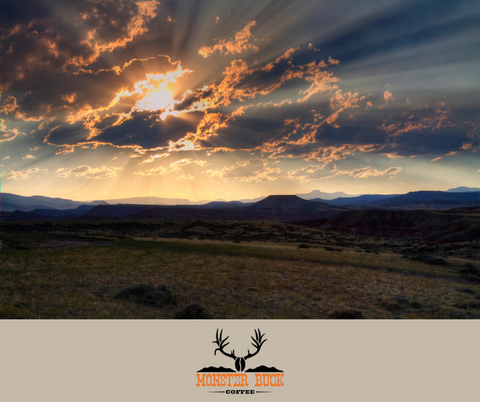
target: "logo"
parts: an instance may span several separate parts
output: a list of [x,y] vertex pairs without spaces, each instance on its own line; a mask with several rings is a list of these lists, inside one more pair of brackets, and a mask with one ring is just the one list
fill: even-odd
[[[273,393],[273,387],[284,387],[284,375],[283,371],[276,368],[263,365],[247,369],[247,359],[251,363],[250,359],[258,355],[267,340],[260,330],[254,330],[255,337],[251,337],[254,349],[252,354],[248,348],[246,356],[237,356],[234,349],[229,354],[225,350],[226,346],[230,344],[228,341],[229,336],[223,339],[223,330],[216,329],[216,339],[212,342],[218,346],[214,351],[214,356],[225,356],[234,360],[234,368],[217,367],[209,366],[197,371],[197,381],[196,386],[208,389],[208,393],[244,394],[267,393]],[[223,390],[218,390],[219,387],[228,387]],[[218,350],[221,354],[217,355]]]

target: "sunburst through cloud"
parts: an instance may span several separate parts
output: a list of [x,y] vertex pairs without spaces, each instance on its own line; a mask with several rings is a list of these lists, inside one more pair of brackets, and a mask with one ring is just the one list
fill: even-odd
[[2,191],[29,196],[38,194],[87,200],[148,196],[189,198],[192,202],[220,198],[227,200],[252,199],[274,193],[341,192],[351,194],[397,194],[420,190],[443,190],[458,186],[476,186],[479,182],[478,44],[480,7],[477,2],[399,1],[384,2],[328,1],[167,1],[163,2],[109,1],[1,0],[0,97]]

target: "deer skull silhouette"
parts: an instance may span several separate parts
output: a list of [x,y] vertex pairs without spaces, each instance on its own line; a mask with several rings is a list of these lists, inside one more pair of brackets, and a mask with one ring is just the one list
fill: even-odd
[[212,342],[218,345],[218,348],[214,350],[214,355],[216,355],[216,352],[219,351],[224,355],[231,358],[235,360],[235,367],[238,372],[242,372],[246,366],[246,360],[258,354],[262,345],[267,339],[261,340],[265,334],[261,334],[260,330],[255,330],[255,338],[251,337],[253,341],[252,345],[257,349],[253,354],[247,349],[248,354],[243,357],[236,357],[234,350],[229,354],[222,350],[230,343],[225,343],[229,337],[228,336],[222,340],[223,328],[220,332],[220,336],[217,328],[216,336],[216,340]]

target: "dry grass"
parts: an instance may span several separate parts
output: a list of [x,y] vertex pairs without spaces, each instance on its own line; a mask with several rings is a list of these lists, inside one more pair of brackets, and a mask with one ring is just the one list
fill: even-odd
[[[188,305],[196,303],[205,307],[208,313],[219,319],[302,318],[319,319],[342,315],[342,311],[357,311],[366,318],[480,318],[477,298],[480,293],[480,283],[465,281],[458,269],[466,263],[463,259],[447,259],[447,266],[434,266],[389,253],[360,253],[353,249],[345,249],[341,252],[324,250],[324,246],[298,250],[298,244],[264,243],[237,244],[232,242],[173,240],[168,241],[116,240],[107,245],[104,239],[88,247],[52,248],[32,247],[26,250],[12,247],[0,250],[0,318],[174,318],[176,312]],[[177,296],[177,305],[155,306],[114,298],[123,289],[139,284],[146,284],[157,287],[164,285]]]

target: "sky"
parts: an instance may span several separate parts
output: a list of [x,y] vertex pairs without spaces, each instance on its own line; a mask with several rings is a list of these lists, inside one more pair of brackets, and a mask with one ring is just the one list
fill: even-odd
[[307,193],[314,190],[354,194],[399,194],[422,190],[445,190],[457,186],[480,186],[480,79],[480,1],[337,0],[333,1],[235,0],[156,1],[0,0],[0,133],[1,191],[27,196],[38,195],[86,201],[148,196],[201,200],[239,200],[274,194]]

